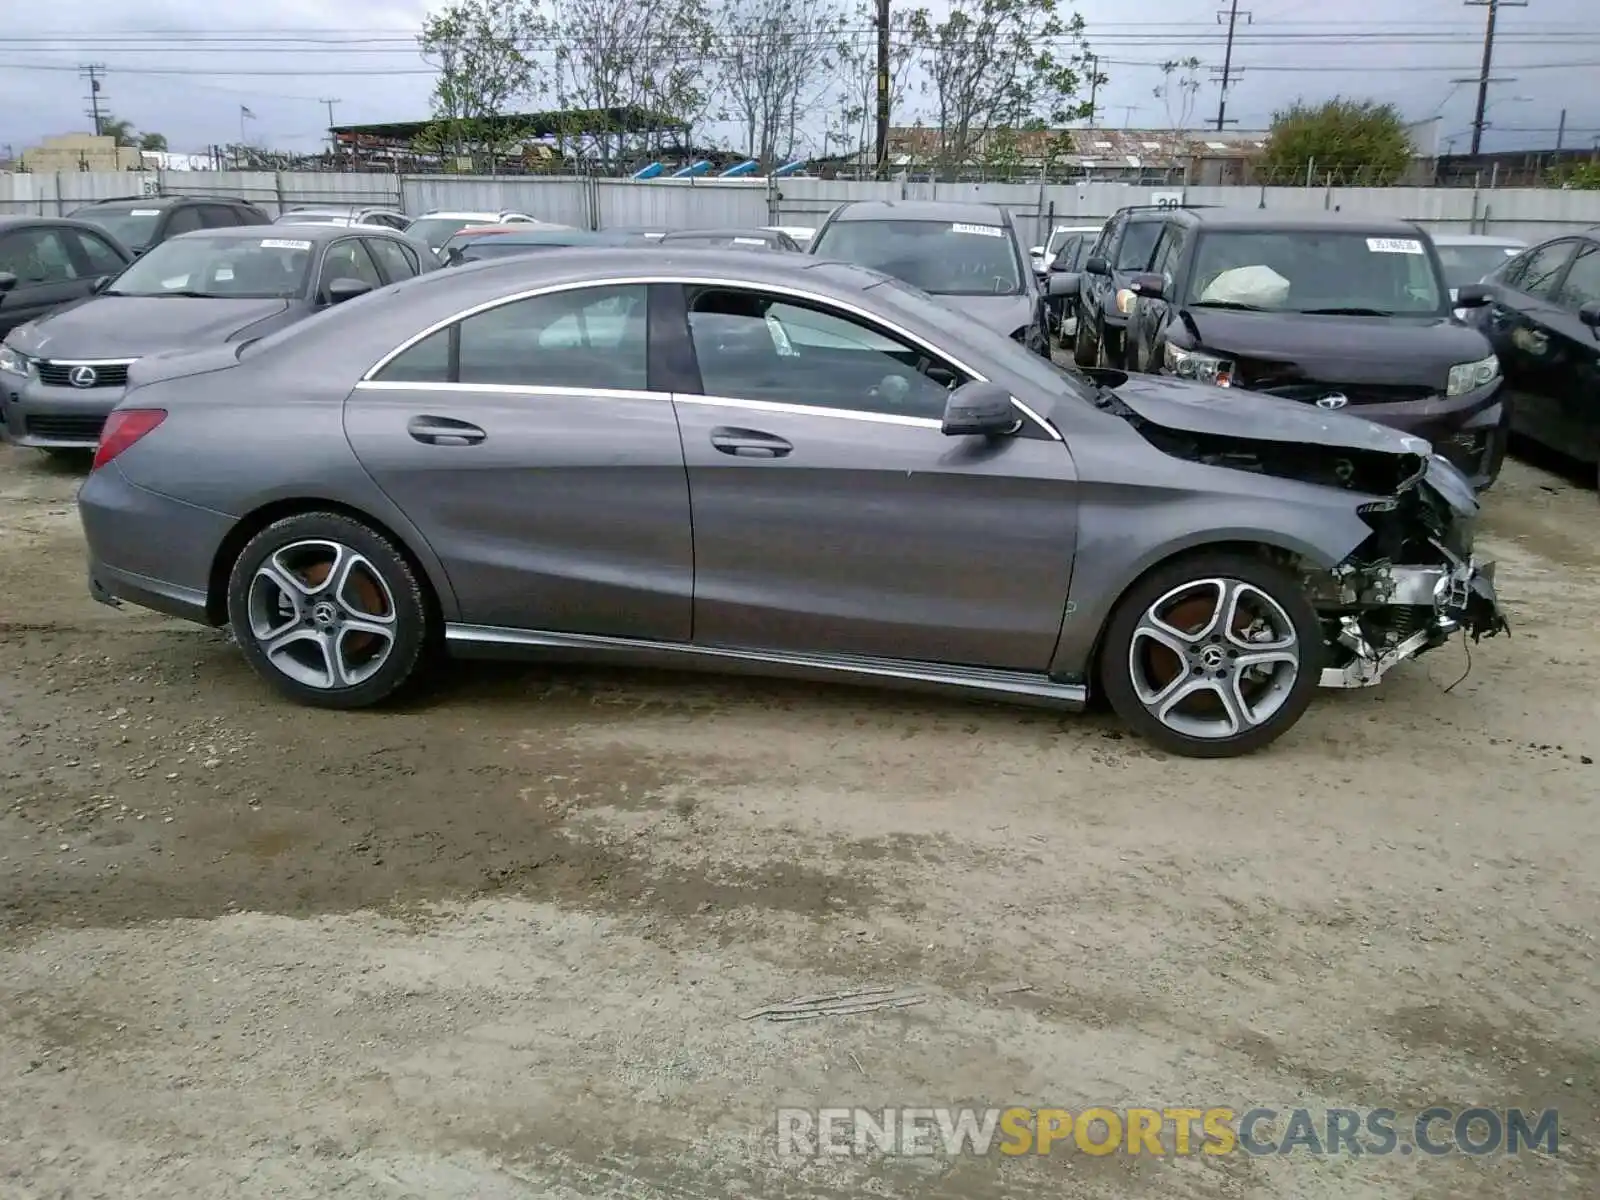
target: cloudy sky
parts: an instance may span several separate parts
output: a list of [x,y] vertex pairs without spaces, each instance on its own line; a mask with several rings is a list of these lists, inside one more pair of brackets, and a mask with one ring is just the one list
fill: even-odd
[[[0,150],[21,151],[44,135],[87,129],[87,83],[77,74],[81,63],[103,63],[105,107],[144,130],[164,133],[175,151],[196,151],[240,138],[240,106],[256,114],[246,129],[251,143],[307,151],[326,138],[328,98],[339,124],[425,118],[431,76],[411,41],[429,4],[424,0],[345,0],[337,6],[302,0],[145,0],[137,6],[107,6],[103,0],[55,0],[48,4],[11,6],[0,88]],[[1485,10],[1454,0],[1411,0],[1404,6],[1361,5],[1375,12],[1371,19],[1329,21],[1330,0],[1240,0],[1241,17],[1228,112],[1244,128],[1265,128],[1273,109],[1300,96],[1314,100],[1337,94],[1392,101],[1413,121],[1436,118],[1440,149],[1466,150],[1476,88],[1452,80],[1478,75]],[[1492,85],[1485,149],[1553,146],[1560,112],[1567,108],[1567,146],[1600,143],[1600,28],[1593,19],[1597,0],[1532,0],[1527,7],[1502,10],[1494,74],[1515,80]],[[1165,60],[1196,55],[1205,65],[1191,125],[1216,116],[1218,88],[1209,75],[1223,62],[1222,0],[1061,0],[1081,13],[1110,84],[1099,91],[1100,123],[1115,127],[1167,127],[1169,109],[1152,95]]]

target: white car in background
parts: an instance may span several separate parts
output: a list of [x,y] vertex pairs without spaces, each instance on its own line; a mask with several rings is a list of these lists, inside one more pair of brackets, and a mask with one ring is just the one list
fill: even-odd
[[1030,247],[1029,252],[1032,268],[1037,276],[1045,275],[1050,264],[1067,238],[1075,234],[1098,234],[1103,225],[1054,226],[1044,245]]
[[323,205],[303,205],[290,208],[274,219],[274,224],[327,224],[347,226],[381,227],[404,232],[412,220],[403,213],[393,209],[355,205],[327,204]]
[[[1517,239],[1493,235],[1435,234],[1431,239],[1438,253],[1451,300],[1455,300],[1460,286],[1480,282],[1508,260],[1526,249],[1527,243]],[[1465,310],[1457,308],[1455,315],[1459,318],[1464,316]]]
[[406,232],[432,246],[436,253],[441,253],[448,240],[465,228],[476,226],[524,224],[551,229],[568,229],[568,226],[542,221],[528,214],[514,211],[431,211],[413,219]]
[[807,249],[816,232],[814,227],[789,226],[784,225],[769,225],[761,228],[768,231],[785,234],[796,242],[802,251]]

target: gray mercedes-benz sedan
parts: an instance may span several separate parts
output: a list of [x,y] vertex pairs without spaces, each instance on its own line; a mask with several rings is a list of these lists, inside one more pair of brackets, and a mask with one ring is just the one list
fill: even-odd
[[0,348],[1,434],[14,443],[59,454],[81,454],[94,450],[105,418],[123,396],[130,365],[150,354],[254,338],[302,319],[330,305],[441,266],[427,245],[388,229],[322,225],[258,225],[189,232],[158,243],[86,298],[53,310],[9,332]]
[[231,628],[252,667],[290,698],[336,709],[376,704],[418,680],[435,655],[545,655],[887,684],[1078,708],[1098,689],[1136,731],[1178,754],[1221,757],[1262,747],[1297,722],[1318,686],[1360,687],[1461,631],[1480,637],[1503,629],[1491,568],[1471,557],[1476,502],[1464,479],[1420,441],[1357,418],[1179,381],[1067,372],[881,273],[817,259],[663,248],[652,255],[592,247],[468,264],[364,296],[264,338],[136,362],[80,496],[94,595]]

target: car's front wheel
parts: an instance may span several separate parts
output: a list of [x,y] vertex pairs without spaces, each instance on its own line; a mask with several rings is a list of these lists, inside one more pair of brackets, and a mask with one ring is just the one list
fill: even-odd
[[290,516],[272,523],[249,540],[232,567],[227,598],[231,629],[254,670],[283,694],[301,703],[325,708],[354,709],[388,701],[417,680],[436,637],[436,622],[423,584],[407,559],[387,537],[343,513],[315,512]]
[[1077,365],[1084,368],[1097,366],[1099,352],[1093,328],[1080,309],[1074,337],[1073,356]]
[[1143,738],[1177,755],[1212,758],[1242,755],[1266,746],[1298,722],[1318,686],[1323,654],[1319,620],[1294,575],[1267,561],[1234,552],[1201,552],[1156,568],[1131,588],[1110,617],[1100,656],[1100,679],[1114,711]]

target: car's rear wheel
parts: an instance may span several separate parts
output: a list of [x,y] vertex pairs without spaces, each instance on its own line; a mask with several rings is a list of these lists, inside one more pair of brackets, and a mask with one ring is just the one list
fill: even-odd
[[1076,364],[1081,367],[1092,367],[1098,364],[1098,348],[1092,327],[1080,311],[1074,336],[1073,355]]
[[421,580],[407,559],[388,538],[355,519],[335,512],[297,514],[274,522],[250,539],[232,567],[228,587],[228,613],[233,632],[254,670],[288,698],[317,707],[348,709],[367,707],[395,697],[417,681],[436,636],[436,621]]
[[1111,616],[1101,650],[1100,675],[1106,695],[1116,713],[1142,737],[1165,750],[1189,757],[1219,758],[1246,754],[1269,744],[1299,721],[1318,686],[1323,654],[1319,620],[1294,575],[1270,563],[1239,552],[1201,552],[1156,568],[1131,588]]

